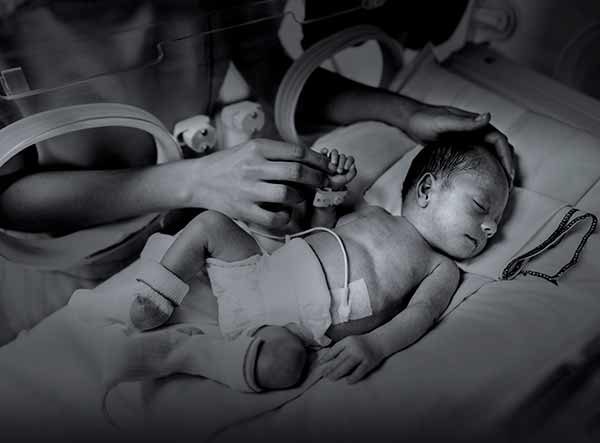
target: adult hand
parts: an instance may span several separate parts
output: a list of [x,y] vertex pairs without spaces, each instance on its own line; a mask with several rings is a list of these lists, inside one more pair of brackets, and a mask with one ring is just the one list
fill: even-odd
[[188,160],[184,162],[193,162],[190,178],[186,186],[186,194],[187,206],[201,207],[218,211],[229,216],[267,227],[282,227],[290,222],[291,208],[304,200],[302,189],[324,186],[327,179],[328,159],[320,154],[308,149],[282,142],[262,139],[255,139],[226,150],[220,151],[202,158]]
[[449,132],[478,131],[482,133],[483,140],[493,146],[512,182],[515,176],[515,158],[514,149],[505,135],[490,124],[490,113],[478,114],[447,106],[436,106],[424,104],[419,104],[409,117],[405,128],[403,128],[410,137],[421,142],[429,142],[438,140],[441,135]]

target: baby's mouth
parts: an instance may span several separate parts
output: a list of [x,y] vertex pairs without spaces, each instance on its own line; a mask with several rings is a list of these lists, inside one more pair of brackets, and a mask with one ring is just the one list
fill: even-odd
[[474,249],[477,249],[479,243],[476,238],[473,237],[467,234],[464,235],[474,244]]

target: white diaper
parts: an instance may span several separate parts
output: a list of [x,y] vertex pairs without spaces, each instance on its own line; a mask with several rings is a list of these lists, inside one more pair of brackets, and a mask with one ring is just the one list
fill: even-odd
[[232,338],[237,336],[244,331],[265,325],[286,326],[299,335],[309,344],[325,346],[331,342],[325,334],[330,325],[370,316],[372,312],[367,287],[362,279],[349,284],[349,295],[347,299],[343,290],[338,289],[330,291],[320,263],[312,249],[304,239],[294,238],[272,254],[255,255],[244,260],[230,263],[207,257],[207,269],[214,295],[218,298],[220,329],[225,336]]

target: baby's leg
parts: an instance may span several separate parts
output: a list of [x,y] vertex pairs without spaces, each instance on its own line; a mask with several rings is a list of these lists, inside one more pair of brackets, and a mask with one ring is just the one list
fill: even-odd
[[255,372],[255,378],[258,385],[263,389],[282,389],[291,387],[297,384],[304,374],[307,360],[307,350],[300,338],[282,326],[265,326],[257,331],[256,336],[264,340],[256,361]]
[[255,240],[228,217],[218,212],[206,211],[197,216],[181,231],[176,240],[167,251],[160,263],[185,282],[189,282],[196,274],[205,268],[205,258],[209,256],[228,262],[242,260],[260,252],[260,249]]
[[247,392],[288,388],[298,384],[305,373],[307,351],[299,338],[283,327],[275,326],[266,326],[260,329],[251,337],[243,334],[232,340],[206,334],[191,325],[177,325],[152,331],[127,335],[120,326],[106,329],[107,336],[113,336],[108,352],[103,372],[104,386],[109,389],[122,382],[157,378],[179,373],[202,376],[227,385],[236,390]]
[[[177,277],[185,283],[189,283],[193,277],[205,268],[205,258],[209,256],[226,261],[237,261],[261,252],[255,240],[225,215],[212,211],[205,211],[193,219],[179,234],[175,241],[166,252],[161,262],[162,267]],[[159,284],[148,284],[148,290],[136,296],[130,310],[130,318],[134,326],[140,330],[149,330],[162,325],[171,317],[176,301],[170,300]]]

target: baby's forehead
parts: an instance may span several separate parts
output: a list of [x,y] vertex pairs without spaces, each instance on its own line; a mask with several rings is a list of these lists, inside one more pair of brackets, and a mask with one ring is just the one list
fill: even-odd
[[505,196],[508,196],[509,188],[507,179],[504,177],[503,172],[489,168],[482,167],[482,168],[464,171],[453,178],[462,184],[462,188],[489,200],[492,203],[502,203]]
[[504,187],[508,190],[509,185],[506,173],[499,159],[487,149],[483,147],[476,148],[477,163],[477,167],[470,171],[471,172],[477,174],[484,181],[491,181],[499,187]]

